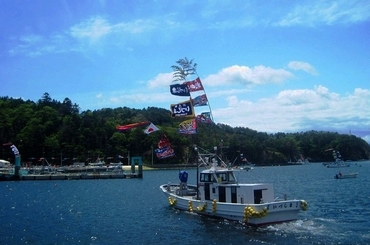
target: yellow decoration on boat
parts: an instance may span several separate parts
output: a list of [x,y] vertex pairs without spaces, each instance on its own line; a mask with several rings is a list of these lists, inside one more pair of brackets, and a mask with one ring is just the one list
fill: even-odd
[[217,204],[217,200],[215,199],[213,199],[212,206],[212,212],[215,213],[216,213],[217,207],[216,206]]
[[246,206],[244,210],[244,222],[247,223],[249,218],[249,217],[256,218],[261,218],[267,215],[268,213],[268,209],[265,207],[260,211],[259,212],[252,208],[253,207],[247,206]]
[[193,212],[192,200],[191,202],[189,199],[188,203],[188,207],[190,212]]
[[197,211],[201,212],[205,211],[207,207],[207,203],[204,203],[204,204],[197,207]]
[[174,206],[176,204],[177,200],[175,198],[171,198],[169,195],[168,199],[170,206]]
[[308,207],[308,203],[304,200],[301,200],[301,209],[304,211],[306,211]]

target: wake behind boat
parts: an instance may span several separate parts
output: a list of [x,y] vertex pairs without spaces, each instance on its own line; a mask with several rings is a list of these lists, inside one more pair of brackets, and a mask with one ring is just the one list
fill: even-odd
[[209,167],[200,172],[197,181],[197,185],[188,185],[188,174],[185,170],[179,173],[180,184],[174,184],[170,183],[161,185],[160,188],[167,198],[169,205],[177,209],[188,211],[194,213],[243,222],[248,225],[259,226],[297,220],[299,211],[307,209],[307,202],[303,200],[289,200],[275,197],[273,185],[266,183],[254,183],[250,184],[238,182],[233,169],[225,167],[221,159],[218,159],[216,154],[200,154],[199,159],[202,165],[208,166],[207,160],[212,159],[211,167]]

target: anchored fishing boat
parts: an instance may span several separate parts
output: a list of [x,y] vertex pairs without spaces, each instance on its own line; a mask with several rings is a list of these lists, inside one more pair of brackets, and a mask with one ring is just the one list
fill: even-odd
[[[269,183],[239,183],[234,173],[235,170],[226,166],[221,159],[217,159],[217,154],[199,154],[200,165],[210,166],[200,172],[197,178],[197,185],[192,185],[188,184],[188,173],[185,171],[179,171],[179,184],[174,184],[170,183],[161,185],[160,188],[168,200],[169,205],[177,209],[188,211],[194,213],[243,222],[248,225],[259,226],[297,220],[299,211],[308,209],[306,200],[287,199],[285,194],[283,199],[275,197],[273,185]],[[210,164],[205,161],[210,159],[214,161]]]
[[332,150],[333,157],[335,161],[336,162],[332,162],[326,165],[327,168],[335,168],[350,167],[350,163],[348,162],[344,162],[342,159],[340,152],[332,149],[329,149],[325,151]]

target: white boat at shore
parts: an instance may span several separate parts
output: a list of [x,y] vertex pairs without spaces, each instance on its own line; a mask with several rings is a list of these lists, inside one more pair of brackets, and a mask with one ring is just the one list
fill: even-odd
[[[161,185],[160,188],[167,198],[169,205],[177,209],[188,211],[193,213],[242,222],[248,225],[259,226],[297,220],[299,211],[307,209],[307,202],[303,200],[292,199],[288,200],[284,194],[284,198],[279,198],[275,197],[273,185],[268,183],[238,183],[233,169],[225,167],[224,163],[220,159],[216,160],[217,156],[214,153],[212,165],[200,172],[197,181],[197,185],[187,185],[188,173],[182,170],[179,174],[180,184],[174,184],[170,183]],[[199,158],[202,162],[201,165],[208,165],[200,154]]]

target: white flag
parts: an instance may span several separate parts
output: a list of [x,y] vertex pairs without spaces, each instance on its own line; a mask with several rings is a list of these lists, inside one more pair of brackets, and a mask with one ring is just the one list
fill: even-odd
[[152,123],[149,123],[151,124],[147,127],[148,128],[143,131],[147,134],[153,133],[152,132],[160,130]]

